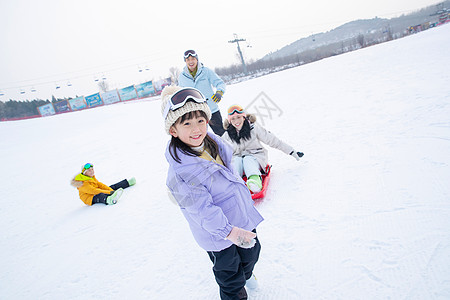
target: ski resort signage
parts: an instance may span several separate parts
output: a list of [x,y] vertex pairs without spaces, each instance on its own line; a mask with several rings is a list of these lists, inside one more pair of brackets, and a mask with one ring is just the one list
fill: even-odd
[[98,93],[87,96],[85,98],[86,104],[87,102],[88,107],[93,107],[98,106],[103,104],[102,100],[99,93]]
[[42,117],[48,116],[55,115],[55,111],[52,103],[51,103],[41,106],[38,107],[39,112]]
[[118,90],[119,94],[121,100],[124,101],[135,99],[137,98],[137,93],[134,85],[123,88],[122,88],[123,89]]
[[71,110],[69,104],[67,100],[63,100],[58,102],[53,103],[54,108],[56,112],[57,113],[61,113],[70,112]]
[[147,97],[154,94],[155,92],[154,88],[153,87],[152,81],[147,81],[149,82],[142,83],[136,86],[136,91],[139,98],[142,98]]
[[87,108],[87,105],[83,96],[75,98],[69,100],[69,104],[72,110],[78,110]]
[[117,90],[113,90],[101,94],[101,97],[105,105],[112,104],[118,102],[120,102],[120,98]]

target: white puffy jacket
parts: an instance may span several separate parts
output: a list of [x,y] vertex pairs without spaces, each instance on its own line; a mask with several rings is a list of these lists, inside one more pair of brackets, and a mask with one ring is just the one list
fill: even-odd
[[[259,163],[262,169],[264,169],[268,163],[268,150],[261,144],[264,143],[289,155],[295,149],[278,138],[272,133],[256,123],[256,116],[247,113],[247,119],[250,123],[250,139],[246,140],[241,139],[239,144],[235,141],[231,139],[227,131],[223,134],[222,139],[231,145],[233,149],[233,156],[242,157],[246,155],[251,155],[255,157]],[[225,119],[224,124],[225,131],[229,126],[233,126]]]

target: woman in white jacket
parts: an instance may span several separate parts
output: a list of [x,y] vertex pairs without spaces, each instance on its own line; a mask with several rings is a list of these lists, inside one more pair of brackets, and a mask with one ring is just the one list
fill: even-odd
[[242,107],[238,105],[232,105],[228,110],[228,119],[224,121],[224,128],[226,131],[222,137],[226,141],[233,147],[233,157],[232,161],[234,169],[243,177],[244,173],[247,177],[247,185],[250,190],[255,193],[260,191],[262,187],[261,174],[261,170],[264,170],[268,162],[268,153],[261,143],[261,142],[292,156],[298,161],[304,153],[293,150],[295,149],[278,138],[272,133],[256,123],[256,116],[249,114],[247,115]]

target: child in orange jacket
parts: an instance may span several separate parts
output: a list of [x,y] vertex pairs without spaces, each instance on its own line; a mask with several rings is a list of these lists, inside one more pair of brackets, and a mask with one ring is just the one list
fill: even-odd
[[110,205],[116,204],[121,195],[124,189],[135,184],[137,182],[133,176],[130,180],[125,179],[115,184],[108,186],[102,183],[96,179],[94,172],[93,165],[87,162],[82,168],[81,173],[76,175],[71,181],[71,185],[75,187],[79,190],[79,197],[85,204],[90,205],[97,203],[101,203],[105,204]]

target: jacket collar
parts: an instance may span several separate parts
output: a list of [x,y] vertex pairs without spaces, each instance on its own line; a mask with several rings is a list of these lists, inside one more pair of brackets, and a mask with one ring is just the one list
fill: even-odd
[[80,181],[85,181],[92,180],[95,176],[94,177],[90,177],[85,175],[81,173],[77,175],[76,174],[75,180]]
[[203,64],[199,62],[198,61],[197,67],[197,71],[195,77],[192,77],[190,71],[187,66],[184,66],[183,71],[183,75],[187,77],[196,79],[201,73],[203,69]]
[[216,135],[208,133],[209,136],[217,143],[222,161],[224,162],[225,166],[194,156],[190,156],[183,153],[179,152],[179,156],[182,162],[183,163],[177,163],[170,154],[169,147],[170,142],[168,143],[165,155],[167,160],[176,173],[182,177],[186,181],[192,181],[195,179],[202,182],[211,176],[214,173],[228,168],[232,171],[224,173],[233,173],[231,165],[231,159],[232,151],[230,147],[222,142],[222,140]]

